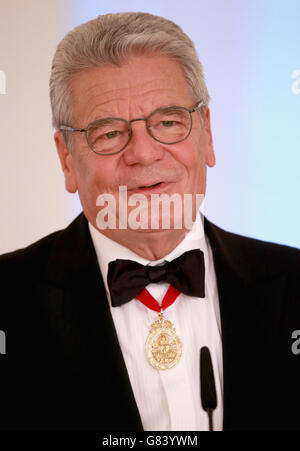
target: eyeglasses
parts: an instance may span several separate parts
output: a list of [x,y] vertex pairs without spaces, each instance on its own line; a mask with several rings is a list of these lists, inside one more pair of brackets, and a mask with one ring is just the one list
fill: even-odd
[[158,109],[153,112],[146,118],[137,118],[129,121],[121,118],[114,118],[110,117],[96,120],[88,124],[87,128],[81,129],[75,129],[69,126],[61,125],[60,130],[85,133],[87,143],[91,150],[100,155],[111,155],[119,153],[125,149],[131,139],[132,133],[132,128],[131,123],[139,121],[145,121],[148,133],[157,141],[163,144],[174,144],[186,140],[192,131],[192,113],[200,109],[205,106],[204,102],[200,102],[192,109],[179,106],[172,106]]

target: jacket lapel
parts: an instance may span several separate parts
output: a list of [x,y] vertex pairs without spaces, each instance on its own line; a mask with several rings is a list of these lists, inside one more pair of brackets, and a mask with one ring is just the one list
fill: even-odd
[[[91,426],[117,430],[128,429],[137,430],[142,429],[142,425],[117,337],[109,307],[102,278],[88,228],[86,220],[82,213],[67,229],[61,232],[55,242],[54,247],[45,272],[45,279],[38,289],[44,301],[47,317],[51,319],[51,326],[57,341],[57,350],[63,349],[65,366],[73,379],[71,387],[77,391],[78,407],[77,413],[83,423]],[[76,390],[75,383],[79,384]]]
[[266,266],[262,257],[268,251],[259,245],[255,251],[255,241],[223,231],[205,219],[205,231],[212,248],[218,288],[220,308],[222,333],[223,362],[224,400],[224,417],[223,424],[224,430],[233,429],[261,429],[268,428],[268,424],[276,424],[282,416],[278,399],[274,394],[278,392],[277,383],[280,379],[282,369],[278,372],[277,364],[278,356],[276,352],[283,338],[279,336],[281,308],[286,290],[286,280],[275,258],[272,267]]

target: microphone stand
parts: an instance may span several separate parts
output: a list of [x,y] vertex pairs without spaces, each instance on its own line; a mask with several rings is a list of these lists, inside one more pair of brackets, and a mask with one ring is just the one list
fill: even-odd
[[206,409],[207,415],[208,413],[209,423],[209,431],[213,431],[213,409],[208,409],[210,408]]
[[213,369],[209,348],[203,346],[200,351],[200,385],[201,401],[203,409],[207,412],[209,421],[209,431],[213,431],[213,410],[215,410],[217,406],[217,399]]

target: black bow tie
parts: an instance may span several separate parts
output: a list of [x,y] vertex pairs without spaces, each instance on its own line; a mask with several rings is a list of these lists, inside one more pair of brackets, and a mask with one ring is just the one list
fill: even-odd
[[162,266],[145,266],[130,260],[122,260],[118,259],[109,263],[107,279],[111,297],[112,307],[120,306],[136,297],[149,283],[167,282],[183,293],[190,296],[201,297],[205,297],[204,282],[204,277],[205,273],[203,252],[199,250],[192,250],[186,252],[179,257],[169,262],[164,263]]

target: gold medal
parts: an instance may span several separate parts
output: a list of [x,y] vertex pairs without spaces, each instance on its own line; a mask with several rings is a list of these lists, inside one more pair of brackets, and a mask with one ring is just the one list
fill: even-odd
[[176,332],[171,321],[165,320],[162,309],[158,316],[158,320],[153,323],[146,342],[146,355],[151,365],[156,368],[163,370],[172,368],[177,364],[181,357],[182,353],[182,343]]

